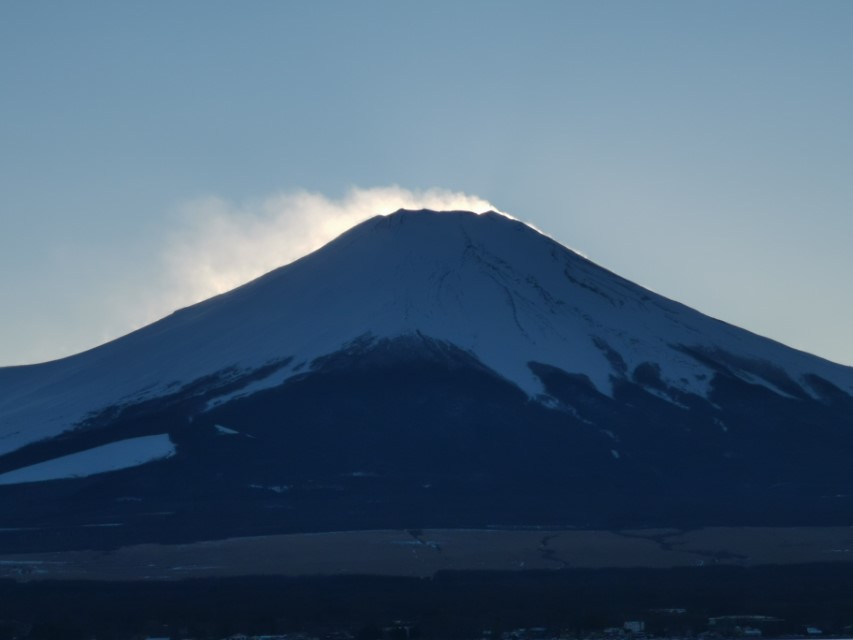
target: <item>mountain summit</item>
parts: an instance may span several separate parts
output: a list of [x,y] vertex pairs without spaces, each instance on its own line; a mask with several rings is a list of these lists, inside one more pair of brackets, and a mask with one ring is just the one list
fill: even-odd
[[[847,516],[853,472],[846,461],[853,439],[853,371],[702,315],[613,274],[538,232],[504,215],[402,210],[367,220],[319,250],[237,289],[185,309],[102,347],[55,362],[0,370],[0,528],[51,530],[107,522],[118,525],[99,536],[66,535],[62,545],[176,540],[267,532],[394,527],[519,525],[612,526],[840,522]],[[13,546],[43,543],[3,532]]]

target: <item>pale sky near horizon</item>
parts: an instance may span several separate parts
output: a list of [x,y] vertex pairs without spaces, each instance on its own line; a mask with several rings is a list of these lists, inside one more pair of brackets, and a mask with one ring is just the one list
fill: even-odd
[[99,1],[8,1],[0,3],[0,367],[63,357],[121,335],[181,306],[286,261],[377,208],[405,204],[485,201],[538,228],[622,276],[718,318],[843,364],[853,365],[853,43],[853,1],[772,0],[457,2]]

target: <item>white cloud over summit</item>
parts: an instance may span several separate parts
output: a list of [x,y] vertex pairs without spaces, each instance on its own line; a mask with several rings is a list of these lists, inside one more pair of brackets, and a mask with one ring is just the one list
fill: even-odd
[[468,210],[479,213],[496,209],[489,202],[476,196],[440,189],[412,190],[391,186],[365,189],[352,187],[342,198],[334,199],[321,194],[304,191],[284,192],[255,201],[237,204],[215,197],[197,199],[185,204],[180,210],[178,226],[171,234],[163,256],[170,293],[168,301],[171,306],[182,306],[222,293],[317,249],[359,222],[379,214],[387,214],[400,209]]

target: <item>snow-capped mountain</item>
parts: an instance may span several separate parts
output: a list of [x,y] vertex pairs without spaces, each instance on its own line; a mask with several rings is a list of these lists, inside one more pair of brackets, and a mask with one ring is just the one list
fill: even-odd
[[129,540],[195,537],[218,514],[217,534],[278,530],[443,525],[645,523],[794,521],[807,516],[836,522],[848,511],[853,473],[839,466],[853,445],[853,369],[825,361],[703,315],[615,275],[525,225],[498,213],[401,211],[360,224],[316,252],[230,292],[182,310],[125,337],[79,355],[49,363],[0,370],[0,528],[35,527],[46,523],[117,524]]

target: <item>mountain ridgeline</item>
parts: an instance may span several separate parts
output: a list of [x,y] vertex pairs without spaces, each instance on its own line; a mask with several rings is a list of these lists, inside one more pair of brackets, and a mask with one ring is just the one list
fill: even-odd
[[498,213],[403,211],[366,220],[321,249],[243,286],[169,316],[132,334],[79,355],[44,364],[0,369],[0,542],[7,551],[111,547],[142,542],[175,542],[277,533],[396,528],[572,527],[582,528],[853,525],[853,370],[798,351],[698,313],[617,276],[518,221]]

